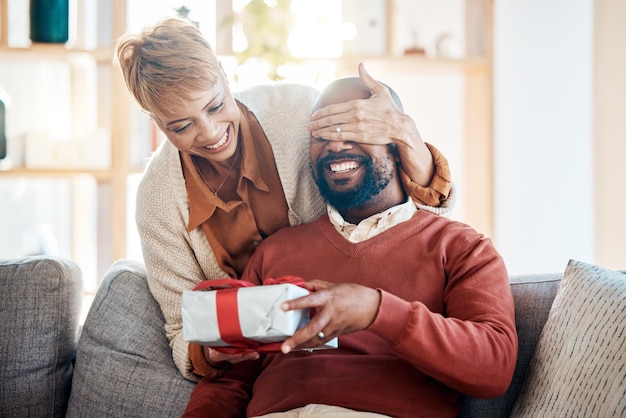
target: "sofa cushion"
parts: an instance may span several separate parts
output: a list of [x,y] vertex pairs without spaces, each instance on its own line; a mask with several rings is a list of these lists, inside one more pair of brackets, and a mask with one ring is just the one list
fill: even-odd
[[552,306],[520,395],[513,411],[513,416],[594,416],[611,417],[624,416],[626,406],[626,276],[600,267],[572,260],[568,264],[558,293]]
[[505,394],[497,398],[491,399],[480,399],[465,397],[462,406],[459,416],[461,418],[476,417],[488,417],[492,418],[509,417],[524,380],[529,365],[559,286],[562,275],[561,273],[547,274],[517,275],[510,278],[511,289],[515,305],[516,328],[519,341],[518,355],[515,369],[511,384]]
[[0,261],[0,341],[0,417],[63,417],[66,411],[71,385],[82,296],[82,277],[80,269],[74,262],[56,257],[39,256]]
[[164,321],[160,308],[148,289],[143,264],[129,260],[123,260],[114,264],[106,274],[98,290],[84,324],[78,346],[73,386],[67,417],[152,417],[181,416],[195,384],[184,379],[175,366],[164,330]]

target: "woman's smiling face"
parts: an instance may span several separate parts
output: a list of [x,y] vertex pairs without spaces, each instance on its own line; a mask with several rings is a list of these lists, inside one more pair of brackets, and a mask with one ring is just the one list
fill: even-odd
[[214,86],[208,90],[199,92],[193,99],[180,106],[163,109],[163,114],[168,115],[162,120],[155,121],[170,141],[179,151],[199,156],[212,161],[224,161],[231,157],[236,151],[240,119],[240,111],[229,89],[223,74],[220,74]]

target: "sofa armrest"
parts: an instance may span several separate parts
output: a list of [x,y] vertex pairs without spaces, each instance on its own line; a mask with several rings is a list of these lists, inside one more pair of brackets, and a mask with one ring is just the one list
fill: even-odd
[[63,417],[67,407],[71,386],[82,298],[83,281],[80,268],[73,261],[51,256],[35,256],[0,261],[0,350],[0,417],[44,416]]
[[459,416],[464,418],[471,417],[508,417],[516,401],[543,328],[547,320],[550,309],[560,285],[562,273],[548,274],[518,275],[510,278],[511,289],[515,305],[516,329],[518,334],[519,344],[518,356],[514,373],[511,384],[505,394],[495,399],[481,400],[465,396]]
[[184,379],[175,366],[164,330],[164,319],[157,303],[148,289],[144,267],[141,263],[130,260],[123,260],[115,263],[106,274],[98,290],[84,324],[78,346],[75,373],[67,417],[116,417],[181,416],[195,384]]

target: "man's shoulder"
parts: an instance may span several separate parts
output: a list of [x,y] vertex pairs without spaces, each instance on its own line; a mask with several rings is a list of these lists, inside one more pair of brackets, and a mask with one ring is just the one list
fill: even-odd
[[295,241],[303,239],[310,239],[313,233],[317,233],[322,225],[330,223],[327,216],[324,215],[310,222],[292,226],[284,227],[268,237],[264,239],[259,248],[262,246],[292,245]]
[[439,215],[423,210],[419,210],[413,217],[411,221],[417,226],[420,225],[422,229],[429,230],[434,233],[447,235],[452,234],[456,234],[469,236],[474,235],[483,235],[472,226],[464,222]]
[[330,221],[327,215],[325,214],[315,219],[310,222],[304,223],[283,228],[278,231],[281,235],[288,236],[298,236],[306,234],[310,234],[312,231],[317,230],[323,225],[331,225]]

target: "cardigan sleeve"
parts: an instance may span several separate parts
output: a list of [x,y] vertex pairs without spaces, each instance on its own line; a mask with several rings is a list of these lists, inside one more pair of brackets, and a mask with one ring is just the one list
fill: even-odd
[[422,204],[424,208],[431,207],[449,207],[446,204],[452,185],[450,171],[447,159],[437,148],[430,144],[425,143],[432,155],[435,167],[435,172],[429,186],[422,186],[412,181],[406,172],[400,167],[400,176],[404,187],[407,192],[417,204]]
[[187,232],[188,213],[185,186],[177,150],[167,141],[153,158],[148,166],[138,189],[135,217],[140,238],[148,285],[152,294],[159,305],[165,320],[165,333],[169,341],[174,361],[179,371],[186,379],[197,381],[200,377],[192,372],[193,366],[190,361],[188,343],[183,339],[182,326],[182,291],[191,289],[199,282],[208,278],[226,277],[211,256],[210,247],[203,233],[198,229]]

